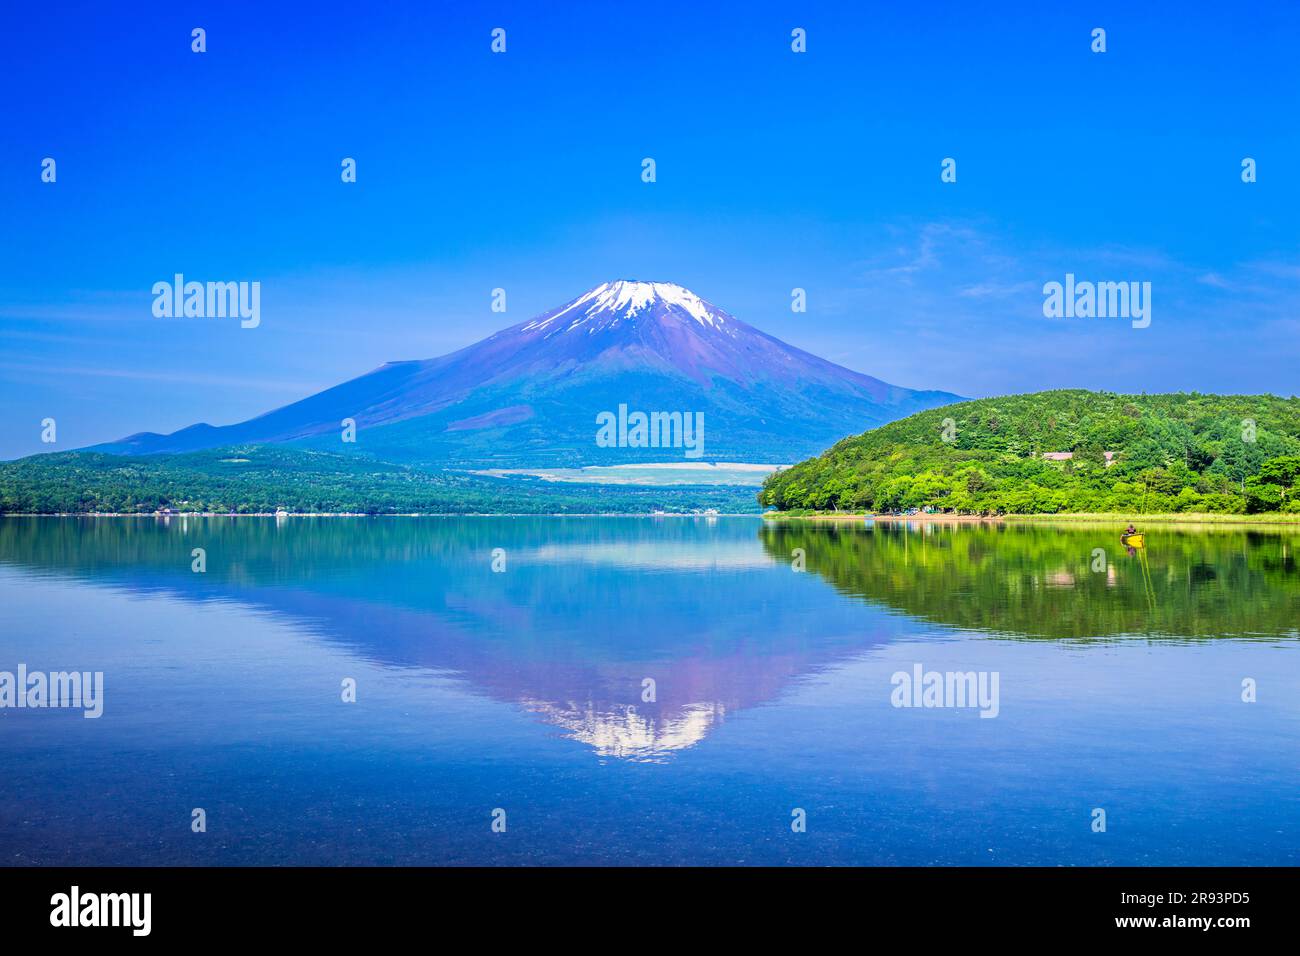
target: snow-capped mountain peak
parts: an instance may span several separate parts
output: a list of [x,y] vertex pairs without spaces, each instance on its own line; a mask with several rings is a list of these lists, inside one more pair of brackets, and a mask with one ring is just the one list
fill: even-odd
[[364,454],[385,462],[450,467],[550,467],[668,460],[662,447],[605,446],[596,442],[598,415],[624,405],[637,411],[707,415],[709,460],[778,463],[812,456],[847,435],[959,398],[943,392],[914,392],[848,369],[784,343],[673,283],[617,281],[605,283],[556,308],[439,358],[388,363],[371,372],[252,419],[227,426],[196,425],[166,436],[146,432],[96,449],[131,454],[176,453],[231,445],[292,443],[338,453],[338,422],[349,417],[364,428]]
[[521,327],[524,332],[542,329],[551,332],[595,325],[603,327],[616,324],[623,318],[633,318],[642,313],[662,310],[681,313],[703,326],[720,329],[726,322],[726,314],[684,287],[672,283],[619,280],[601,284],[559,309],[532,321]]

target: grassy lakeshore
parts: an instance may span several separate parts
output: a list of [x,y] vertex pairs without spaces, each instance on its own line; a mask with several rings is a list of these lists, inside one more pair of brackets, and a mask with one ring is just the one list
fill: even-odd
[[841,522],[845,521],[860,522],[868,518],[881,523],[903,523],[920,521],[943,524],[1019,523],[1126,524],[1131,521],[1137,525],[1164,524],[1192,526],[1199,525],[1266,525],[1300,527],[1300,514],[1292,513],[1231,514],[1215,513],[1169,513],[1147,514],[1113,513],[1013,514],[993,516],[946,514],[874,515],[863,512],[765,512],[763,518],[770,520],[799,520]]
[[1007,517],[1018,522],[1063,523],[1133,522],[1139,526],[1145,524],[1212,525],[1267,525],[1300,526],[1300,513],[1269,512],[1250,514],[1196,513],[1183,513],[1128,514],[1124,513],[1083,513],[1016,515]]

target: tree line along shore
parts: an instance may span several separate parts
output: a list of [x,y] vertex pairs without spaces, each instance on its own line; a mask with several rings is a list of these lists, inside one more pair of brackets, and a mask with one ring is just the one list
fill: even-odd
[[1133,395],[1067,390],[970,401],[926,411],[843,440],[818,456],[767,477],[758,498],[763,507],[789,514],[930,512],[960,516],[973,515],[1292,515],[1300,514],[1300,399],[1271,396]]

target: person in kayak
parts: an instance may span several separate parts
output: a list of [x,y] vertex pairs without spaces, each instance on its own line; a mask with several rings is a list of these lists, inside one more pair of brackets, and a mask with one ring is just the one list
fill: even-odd
[[1123,533],[1123,536],[1128,537],[1126,536],[1132,535],[1137,533],[1137,529],[1131,521],[1128,527]]

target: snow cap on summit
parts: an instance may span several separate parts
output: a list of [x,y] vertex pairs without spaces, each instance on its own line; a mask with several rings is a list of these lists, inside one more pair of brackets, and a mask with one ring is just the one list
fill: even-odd
[[599,317],[617,318],[630,317],[658,305],[671,310],[680,310],[702,325],[717,328],[725,324],[726,314],[684,287],[673,283],[619,280],[601,284],[550,315],[526,324],[522,331],[549,328],[565,315],[571,318],[566,328],[573,329]]

